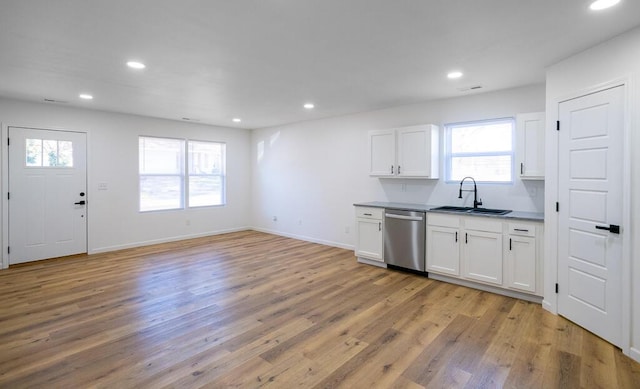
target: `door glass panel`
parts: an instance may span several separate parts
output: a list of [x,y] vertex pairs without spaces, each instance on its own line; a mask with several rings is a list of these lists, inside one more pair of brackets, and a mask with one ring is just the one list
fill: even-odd
[[25,160],[26,166],[33,167],[73,167],[73,141],[46,140],[38,139],[26,139],[26,147]]
[[26,166],[42,166],[42,139],[26,139]]
[[42,144],[43,155],[42,166],[57,166],[57,140],[43,140]]
[[73,167],[73,142],[69,141],[58,141],[58,156],[57,160],[58,166],[69,167]]

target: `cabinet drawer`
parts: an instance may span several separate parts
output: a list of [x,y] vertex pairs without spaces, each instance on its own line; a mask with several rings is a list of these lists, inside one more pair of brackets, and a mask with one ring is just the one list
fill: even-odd
[[383,211],[385,210],[381,208],[361,207],[356,207],[356,217],[361,218],[366,218],[378,220],[382,220],[383,216]]
[[464,220],[465,225],[465,229],[470,230],[483,231],[487,232],[502,233],[503,231],[503,223],[500,221],[491,220],[487,218],[471,217],[466,217]]
[[509,234],[511,235],[515,235],[535,237],[535,226],[530,224],[509,223]]
[[458,216],[445,215],[433,213],[427,213],[427,224],[429,225],[454,228],[459,228],[460,224],[460,217]]

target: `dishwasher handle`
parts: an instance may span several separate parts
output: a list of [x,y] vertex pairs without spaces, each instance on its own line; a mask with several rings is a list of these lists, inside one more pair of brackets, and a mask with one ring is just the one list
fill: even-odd
[[385,213],[385,217],[389,218],[405,220],[412,221],[423,221],[423,217],[409,216],[400,215]]

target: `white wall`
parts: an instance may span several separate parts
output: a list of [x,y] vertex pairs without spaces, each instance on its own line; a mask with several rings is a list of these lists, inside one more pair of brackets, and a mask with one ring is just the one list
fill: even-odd
[[[42,104],[0,99],[0,121],[4,127],[17,126],[84,131],[88,132],[88,248],[90,253],[205,235],[247,228],[250,224],[250,131],[128,115],[73,108],[49,104]],[[138,213],[138,135],[175,137],[227,142],[227,206],[187,210],[144,213]],[[96,185],[101,182],[108,184],[108,191],[98,191]]]
[[[352,203],[370,201],[389,201],[430,204],[434,205],[459,204],[457,184],[447,184],[442,180],[377,179],[368,176],[367,132],[371,130],[430,123],[441,125],[447,123],[514,116],[518,113],[544,111],[544,85],[527,87],[412,105],[321,120],[304,122],[253,131],[252,139],[253,226],[259,229],[343,247],[354,247],[354,212]],[[479,185],[478,192],[486,207],[506,208],[523,211],[543,211],[544,183],[537,181],[524,183],[517,178],[514,185]],[[529,191],[536,193],[531,197]]]
[[630,230],[623,231],[624,238],[630,245],[630,265],[623,271],[624,285],[630,285],[631,296],[626,295],[623,301],[632,316],[622,319],[631,326],[630,334],[623,334],[630,337],[630,353],[633,358],[640,361],[640,205],[638,199],[640,192],[640,148],[640,27],[625,34],[567,59],[549,68],[547,74],[546,92],[547,96],[547,150],[552,152],[547,152],[547,198],[545,202],[547,231],[545,238],[546,249],[545,290],[545,303],[550,310],[557,310],[557,302],[552,291],[556,279],[557,259],[557,237],[556,216],[554,209],[557,198],[557,144],[554,124],[557,119],[558,102],[569,97],[575,97],[598,86],[622,79],[628,82],[628,123],[629,142],[625,142],[630,160],[630,209],[626,210],[630,215]]

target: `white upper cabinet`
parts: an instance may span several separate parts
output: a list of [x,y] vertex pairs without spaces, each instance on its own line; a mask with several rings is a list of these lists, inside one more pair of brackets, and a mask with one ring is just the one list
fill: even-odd
[[369,138],[370,175],[380,177],[425,178],[437,179],[439,175],[439,131],[436,125],[421,125],[390,130],[370,131]]
[[517,161],[516,170],[517,168],[521,179],[544,180],[544,154],[545,112],[518,114],[516,118],[517,123],[516,132],[517,149],[516,150]]
[[380,130],[378,131],[370,131],[369,136],[370,175],[375,176],[394,176],[396,168],[396,137],[395,130]]

